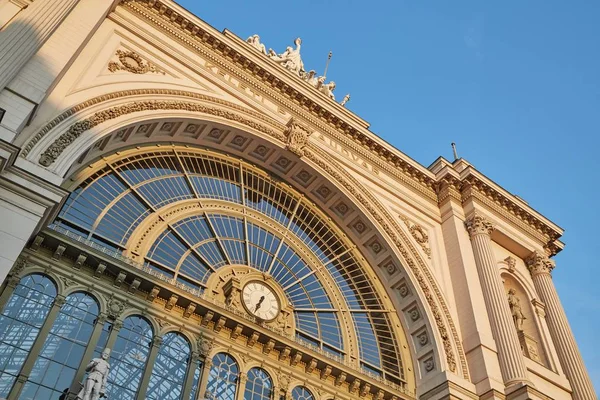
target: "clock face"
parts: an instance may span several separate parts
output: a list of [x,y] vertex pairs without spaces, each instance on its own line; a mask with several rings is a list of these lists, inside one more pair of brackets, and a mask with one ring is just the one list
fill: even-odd
[[251,281],[242,290],[243,303],[248,311],[253,315],[258,318],[266,321],[270,321],[276,318],[280,310],[280,303],[274,291],[268,286],[261,282],[255,281]]

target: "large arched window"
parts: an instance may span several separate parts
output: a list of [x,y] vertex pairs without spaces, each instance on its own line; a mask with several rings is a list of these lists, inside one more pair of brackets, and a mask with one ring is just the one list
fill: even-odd
[[151,326],[146,320],[138,316],[130,316],[124,320],[123,325],[118,334],[116,342],[112,350],[110,359],[111,369],[109,374],[106,393],[108,398],[124,400],[134,400],[143,375],[144,370],[149,354],[153,333]]
[[244,400],[268,400],[272,399],[273,393],[273,386],[272,381],[267,372],[260,368],[251,368],[247,375],[247,380],[244,395]]
[[[330,218],[304,195],[252,165],[208,150],[185,148],[174,146],[120,155],[81,174],[83,179],[70,195],[52,227],[74,233],[142,263],[145,270],[199,294],[206,290],[211,275],[230,265],[243,265],[272,276],[294,308],[295,336],[304,345],[316,347],[343,362],[356,355],[364,370],[399,383],[404,380],[400,341],[387,302],[368,272],[370,268],[360,253]],[[169,223],[162,219],[162,213],[169,213]],[[354,332],[346,334],[341,327],[350,327]],[[349,354],[351,347],[356,354]]]
[[75,293],[68,296],[57,317],[46,339],[29,377],[20,395],[20,399],[51,399],[58,398],[62,392],[70,387],[92,333],[95,322],[99,312],[99,308],[95,299],[86,293]]
[[181,334],[174,333],[165,334],[153,368],[149,383],[147,394],[147,399],[156,400],[176,400],[181,399],[187,368],[189,364],[190,354],[190,347],[187,341]]
[[236,396],[236,391],[238,379],[239,369],[237,362],[232,357],[225,353],[218,353],[213,358],[213,362],[208,379],[207,391],[205,397],[209,399],[220,400],[235,400]]
[[0,315],[0,398],[6,398],[25,361],[27,355],[38,335],[39,331],[47,316],[53,301],[57,294],[56,288],[52,281],[44,275],[32,274],[22,278],[6,304]]
[[314,400],[314,397],[310,391],[306,388],[301,386],[296,386],[292,391],[292,399],[295,400]]

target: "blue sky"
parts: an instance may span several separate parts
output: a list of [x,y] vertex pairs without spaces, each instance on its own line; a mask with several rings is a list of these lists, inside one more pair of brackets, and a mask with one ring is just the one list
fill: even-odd
[[243,38],[258,32],[266,46],[281,52],[299,35],[303,40],[302,53],[305,66],[322,74],[328,51],[334,51],[327,77],[336,81],[338,99],[351,92],[348,108],[371,123],[371,130],[426,167],[440,155],[452,160],[450,142],[456,142],[459,154],[481,171],[565,229],[566,249],[557,256],[554,280],[596,389],[600,390],[600,353],[597,349],[597,334],[600,330],[600,306],[598,260],[600,217],[598,210],[600,128],[600,2],[586,1],[529,0],[525,2],[473,1],[382,1],[336,0],[295,2],[276,0],[256,1],[236,0],[207,2],[179,0],[180,4],[219,30],[226,28]]

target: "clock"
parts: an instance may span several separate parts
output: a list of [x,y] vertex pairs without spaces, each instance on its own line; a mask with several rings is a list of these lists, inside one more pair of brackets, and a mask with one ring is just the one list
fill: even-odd
[[243,303],[247,311],[258,319],[266,321],[271,321],[275,319],[279,313],[280,309],[280,302],[274,290],[262,282],[258,281],[251,281],[245,285],[242,291],[242,295]]

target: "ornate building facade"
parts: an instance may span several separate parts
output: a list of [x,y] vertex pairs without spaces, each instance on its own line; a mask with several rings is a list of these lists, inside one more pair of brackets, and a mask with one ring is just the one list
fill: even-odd
[[244,40],[227,31],[219,32],[170,0],[0,0],[0,366],[0,399],[74,399],[82,389],[87,367],[107,349],[110,368],[102,391],[110,399],[387,399],[596,399],[593,388],[552,281],[553,256],[563,248],[560,228],[461,159],[451,162],[441,158],[428,167],[421,166],[371,133],[366,122],[345,108],[349,95],[336,103],[335,86],[302,64],[299,38],[281,54],[267,48],[256,35]]

